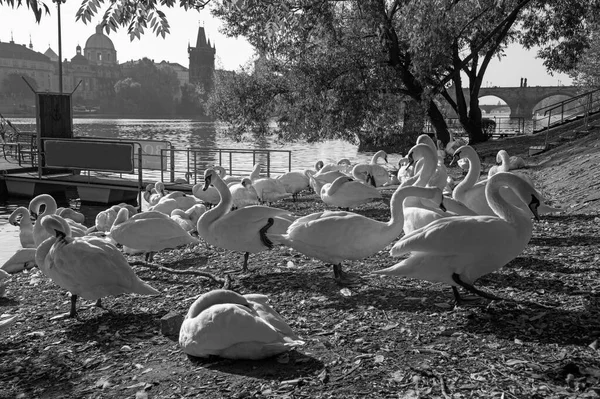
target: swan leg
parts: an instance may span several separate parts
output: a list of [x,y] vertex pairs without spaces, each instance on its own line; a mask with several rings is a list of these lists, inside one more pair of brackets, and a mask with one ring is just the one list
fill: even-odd
[[494,300],[503,300],[503,299],[492,294],[490,294],[476,288],[472,285],[464,282],[460,279],[460,277],[457,273],[453,273],[452,276],[453,281],[468,291],[487,299]]
[[242,272],[248,272],[248,268],[247,265],[249,256],[249,252],[245,252],[244,255],[244,260],[242,268]]
[[76,303],[77,303],[78,296],[74,294],[71,294],[71,308],[69,316],[73,318],[77,317]]
[[274,223],[274,219],[272,218],[268,218],[268,221],[266,225],[259,230],[259,233],[261,241],[267,248],[272,249],[273,247],[273,243],[266,235],[266,234],[268,230]]
[[333,267],[334,277],[336,281],[340,284],[350,284],[354,282],[354,281],[348,274],[343,272],[341,263],[332,265]]
[[452,288],[455,300],[455,305],[458,306],[466,305],[470,303],[475,302],[480,300],[481,299],[477,297],[475,298],[465,298],[460,295],[459,291],[456,286],[452,286]]

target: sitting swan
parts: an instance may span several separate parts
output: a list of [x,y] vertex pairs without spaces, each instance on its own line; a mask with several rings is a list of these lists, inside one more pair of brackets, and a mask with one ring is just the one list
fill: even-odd
[[237,209],[252,205],[259,205],[259,199],[250,179],[246,177],[242,179],[240,183],[233,183],[228,186],[232,196],[233,208]]
[[341,282],[345,280],[341,264],[342,260],[359,260],[372,255],[380,251],[401,235],[403,227],[403,210],[402,204],[405,198],[412,196],[424,196],[442,204],[442,192],[436,188],[424,188],[411,186],[397,189],[392,196],[390,204],[391,219],[387,222],[378,221],[356,213],[340,211],[327,211],[314,213],[297,219],[288,229],[286,233],[267,233],[268,237],[274,241],[285,245],[307,256],[313,257],[332,265],[335,278]]
[[174,209],[171,213],[170,217],[186,231],[189,233],[195,232],[198,219],[202,214],[206,212],[207,208],[204,204],[197,204],[184,211],[185,210],[180,209]]
[[[33,236],[35,247],[39,246],[43,241],[52,236],[39,222],[44,216],[55,214],[57,210],[57,205],[55,200],[51,195],[45,194],[40,194],[31,200],[28,208],[30,213],[37,221],[33,228]],[[65,219],[70,226],[71,232],[73,237],[81,237],[86,235],[88,228],[81,224],[77,223],[70,219]],[[39,212],[43,205],[44,209],[42,213]]]
[[426,134],[421,134],[417,139],[417,144],[426,144],[432,151],[434,155],[435,163],[435,169],[433,174],[428,182],[428,186],[434,186],[440,188],[442,191],[446,187],[448,175],[447,170],[444,164],[444,158],[440,158],[437,153],[437,148],[430,136]]
[[269,204],[275,202],[281,199],[292,197],[292,194],[287,192],[285,186],[279,180],[268,177],[260,178],[260,163],[256,163],[250,176],[249,177],[256,192],[261,202]]
[[98,237],[86,237],[72,238],[69,224],[61,217],[57,215],[43,216],[40,223],[52,236],[38,246],[35,257],[36,263],[42,272],[58,285],[71,293],[71,306],[70,317],[77,316],[76,303],[78,296],[88,300],[97,300],[99,306],[102,297],[127,293],[135,293],[143,295],[158,295],[159,292],[138,278],[119,250],[113,245]]
[[141,251],[146,253],[146,259],[151,260],[154,253],[166,249],[170,249],[185,245],[198,243],[199,241],[182,228],[179,224],[168,216],[160,212],[154,211],[147,211],[135,214],[129,219],[127,208],[121,208],[111,229],[109,235],[116,242],[131,249]]
[[343,208],[354,208],[360,205],[368,203],[382,198],[381,192],[374,187],[355,180],[347,176],[338,177],[333,183],[328,183],[322,186],[319,192],[321,198],[327,205]]
[[304,190],[309,188],[309,179],[306,174],[306,171],[294,170],[296,171],[290,171],[276,177],[275,179],[282,183],[285,188],[286,192],[291,193],[293,201],[296,201],[298,193]]
[[388,268],[376,271],[373,273],[391,276],[406,276],[436,282],[441,282],[451,285],[457,302],[462,301],[455,286],[459,285],[476,294],[491,299],[498,299],[475,288],[472,284],[480,277],[496,270],[508,263],[521,253],[531,238],[532,232],[532,223],[530,215],[507,202],[500,194],[500,187],[513,187],[523,192],[524,196],[532,199],[527,208],[538,219],[537,209],[539,202],[534,189],[518,176],[508,173],[498,173],[491,178],[485,189],[486,197],[496,216],[460,216],[443,218],[432,223],[405,236],[395,244],[390,252],[391,256],[399,256],[410,253],[408,258]]
[[29,210],[23,206],[17,208],[13,211],[9,217],[8,222],[12,225],[19,226],[19,237],[22,248],[34,248],[36,247],[33,235],[33,230],[34,226],[31,220]]
[[[486,199],[485,188],[489,180],[489,178],[478,182],[481,166],[478,155],[472,147],[467,145],[458,148],[454,156],[455,161],[458,158],[467,159],[469,166],[469,170],[466,176],[455,188],[452,195],[455,200],[459,201],[480,215],[487,215],[492,216],[496,214],[491,208],[488,201]],[[509,188],[504,186],[500,188],[501,195],[512,204],[526,211],[528,209],[526,204]],[[531,187],[540,201],[538,212],[540,215],[551,212],[561,211],[561,208],[554,208],[546,205],[544,197],[536,191],[534,187],[526,181]]]
[[212,184],[218,191],[221,197],[219,204],[202,215],[198,221],[197,226],[198,234],[209,244],[226,249],[245,252],[242,270],[247,271],[247,265],[249,254],[272,248],[273,244],[266,236],[266,231],[285,232],[295,218],[286,210],[257,205],[245,207],[231,212],[232,198],[228,187],[221,179],[217,172],[211,169],[206,169],[204,177],[206,190]]
[[376,187],[381,187],[385,185],[389,185],[391,181],[390,175],[386,169],[377,163],[378,159],[381,158],[387,163],[387,154],[382,149],[373,155],[370,163],[360,163],[355,165],[352,170],[352,175],[357,179],[365,181],[365,177],[369,177],[372,179],[368,183],[369,183]]
[[304,343],[291,329],[282,318],[268,303],[268,299],[265,295],[253,294],[241,295],[235,292],[226,290],[214,290],[200,296],[191,306],[181,326],[179,337],[179,344],[185,353],[192,356],[205,357],[212,355],[230,359],[250,359],[255,360],[270,357],[290,350]]
[[[499,150],[496,156],[496,165],[493,165],[488,171],[488,178],[499,172],[507,172],[513,169],[525,168],[525,164],[522,158],[518,157],[509,157],[508,153],[504,150]],[[533,186],[535,186],[531,178],[525,174],[521,173],[513,172]]]

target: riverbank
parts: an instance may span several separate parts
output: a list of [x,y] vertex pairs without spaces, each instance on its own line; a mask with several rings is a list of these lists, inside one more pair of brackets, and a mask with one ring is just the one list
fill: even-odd
[[[566,205],[566,212],[534,222],[533,237],[524,252],[502,269],[480,279],[476,286],[508,300],[490,302],[487,306],[453,308],[450,287],[406,278],[377,277],[369,272],[398,262],[385,250],[362,261],[344,262],[344,269],[358,278],[358,285],[343,287],[334,283],[331,268],[282,246],[250,257],[248,274],[232,273],[232,288],[239,292],[268,294],[274,307],[307,344],[286,355],[262,361],[201,360],[188,358],[179,349],[176,338],[161,333],[161,318],[171,311],[184,316],[195,297],[221,285],[192,275],[172,274],[137,265],[136,274],[163,293],[158,297],[121,296],[102,300],[106,309],[80,308],[80,319],[57,320],[52,317],[69,309],[69,296],[35,269],[13,276],[4,299],[0,299],[0,313],[20,315],[17,324],[4,333],[0,348],[0,397],[91,398],[178,398],[182,397],[215,398],[419,398],[592,398],[600,396],[600,279],[598,241],[600,234],[599,201],[584,200],[597,191],[598,133],[589,133],[573,136],[551,135],[552,148],[534,157],[526,157],[527,169],[555,204]],[[243,254],[198,245],[159,253],[154,261],[171,269],[204,271],[223,278],[226,270],[239,270]],[[506,149],[512,155],[527,155],[528,147],[545,138],[538,136],[493,141],[476,146],[487,168],[498,149]],[[297,203],[281,202],[276,205],[301,215],[326,209],[314,194],[304,194]],[[389,210],[382,202],[358,207],[358,212],[378,220],[389,220]],[[141,256],[131,256],[128,260],[140,262]],[[462,173],[452,168],[455,177]]]

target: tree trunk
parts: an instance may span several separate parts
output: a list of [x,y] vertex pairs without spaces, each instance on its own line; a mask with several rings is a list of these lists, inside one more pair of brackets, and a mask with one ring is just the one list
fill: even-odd
[[450,137],[447,125],[445,121],[444,117],[437,106],[433,100],[430,100],[429,105],[428,111],[428,115],[434,128],[436,132],[436,136],[438,140],[442,141],[443,145],[446,146],[450,140]]
[[467,132],[469,136],[469,144],[471,145],[487,141],[488,137],[484,132],[482,126],[482,115],[477,95],[472,95],[470,98],[470,107],[468,113],[465,118],[461,116],[461,123]]

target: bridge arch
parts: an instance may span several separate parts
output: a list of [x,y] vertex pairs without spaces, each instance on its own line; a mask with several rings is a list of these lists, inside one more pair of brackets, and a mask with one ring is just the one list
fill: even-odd
[[[510,117],[524,117],[526,120],[531,119],[535,107],[542,101],[552,96],[560,95],[563,96],[574,97],[579,94],[577,86],[537,86],[533,87],[491,87],[481,88],[479,94],[479,98],[487,96],[494,96],[499,98],[505,102],[510,109]],[[470,97],[468,89],[463,89],[463,92],[468,102]],[[453,99],[456,96],[452,95]]]

